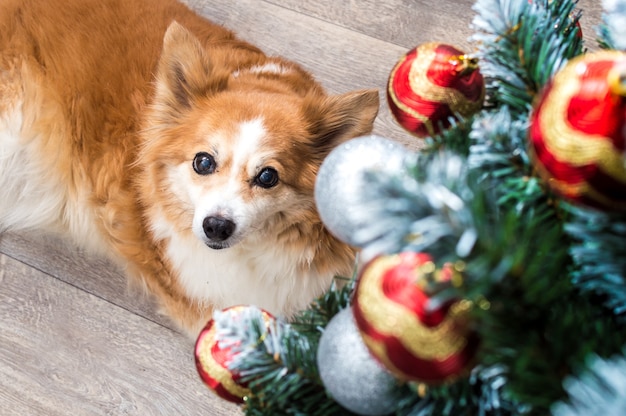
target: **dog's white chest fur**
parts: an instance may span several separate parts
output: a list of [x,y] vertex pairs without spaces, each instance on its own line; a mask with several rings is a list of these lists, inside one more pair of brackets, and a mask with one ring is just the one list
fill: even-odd
[[287,249],[258,241],[254,247],[244,242],[237,246],[222,250],[214,250],[207,247],[200,241],[194,238],[184,238],[173,233],[167,246],[167,255],[178,275],[179,282],[191,299],[200,304],[213,305],[217,309],[242,304],[254,304],[276,315],[290,315],[307,306],[312,294],[321,293],[329,280],[315,276],[315,271],[304,272],[298,269],[306,253],[296,254]]

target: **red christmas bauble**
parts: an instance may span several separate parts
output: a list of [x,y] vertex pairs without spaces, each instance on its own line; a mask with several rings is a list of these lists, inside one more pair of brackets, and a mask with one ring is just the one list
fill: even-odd
[[552,190],[569,201],[609,211],[626,211],[626,53],[614,51],[602,51],[575,58],[556,74],[552,81],[546,86],[533,111],[529,133],[529,149],[536,169]]
[[[233,351],[229,348],[222,348],[216,338],[216,331],[213,319],[208,323],[198,336],[195,347],[195,361],[198,372],[203,382],[213,391],[222,398],[235,403],[242,403],[244,397],[250,395],[250,390],[239,382],[240,375],[229,370],[228,366],[234,357]],[[223,310],[223,312],[241,313],[247,306],[235,306]],[[268,313],[262,310],[262,315],[266,322],[274,318]]]
[[423,253],[400,253],[402,254],[380,256],[371,261],[362,271],[355,292],[353,307],[356,323],[370,352],[391,372],[400,379],[433,384],[438,384],[451,381],[463,375],[470,366],[478,346],[477,334],[470,328],[468,316],[471,305],[469,301],[459,300],[437,303],[427,291],[428,279],[432,278],[439,282],[449,281],[458,274],[451,264],[437,270],[430,255]]
[[392,113],[400,125],[418,137],[424,137],[436,134],[450,125],[449,119],[458,116],[468,117],[481,109],[485,94],[485,83],[477,65],[477,60],[467,57],[464,53],[452,46],[438,43],[427,43],[411,50],[400,59],[391,72],[388,83],[387,94],[388,102]]

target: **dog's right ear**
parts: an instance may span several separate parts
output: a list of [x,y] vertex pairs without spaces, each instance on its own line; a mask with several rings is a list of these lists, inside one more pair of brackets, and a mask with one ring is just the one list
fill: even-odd
[[377,115],[379,107],[379,94],[376,89],[356,91],[340,95],[324,97],[320,99],[318,95],[308,96],[304,109],[305,114],[310,123],[309,128],[313,136],[310,155],[320,162],[337,146],[345,141],[368,133],[372,131],[374,121]]
[[162,53],[158,65],[156,83],[156,103],[163,105],[171,109],[189,108],[194,97],[203,95],[225,88],[227,77],[220,77],[214,76],[212,67],[209,57],[197,38],[188,30],[174,20],[168,28],[164,36]]

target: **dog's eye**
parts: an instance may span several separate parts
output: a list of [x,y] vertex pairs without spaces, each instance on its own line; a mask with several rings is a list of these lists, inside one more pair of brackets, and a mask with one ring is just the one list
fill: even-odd
[[279,179],[277,171],[273,168],[269,167],[264,167],[260,172],[255,178],[254,183],[259,186],[263,188],[270,188],[276,185]]
[[205,152],[201,152],[196,154],[193,160],[193,168],[195,172],[201,175],[206,175],[214,173],[216,167],[216,163],[214,158],[209,154]]

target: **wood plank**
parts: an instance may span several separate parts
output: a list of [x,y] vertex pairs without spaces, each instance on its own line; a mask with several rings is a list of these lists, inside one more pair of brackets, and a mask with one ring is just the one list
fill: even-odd
[[[436,2],[425,0],[388,0],[384,1],[372,0],[347,1],[324,0],[313,2],[304,2],[300,0],[268,0],[270,3],[362,33],[366,35],[410,49],[422,43],[434,41],[452,44],[464,50],[471,51],[474,46],[468,39],[474,33],[470,26],[475,13],[472,8],[475,0],[444,1]],[[580,0],[577,7],[584,12],[581,24],[585,41],[590,50],[597,49],[595,27],[600,23],[601,5],[597,0]]]
[[273,4],[357,31],[371,37],[389,42],[407,49],[411,48],[422,43],[435,41],[453,44],[462,49],[469,49],[470,45],[467,39],[470,33],[469,26],[473,13],[470,8],[474,4],[474,0],[445,1],[413,0],[393,0],[379,1],[375,0],[345,1],[323,0],[312,2],[305,2],[298,0],[268,0]]
[[38,271],[4,255],[0,255],[0,364],[0,413],[16,415],[176,415],[183,414],[228,415],[240,414],[239,408],[214,396],[200,381],[194,366],[192,342],[160,325],[140,317]]
[[147,319],[175,330],[177,329],[168,318],[158,313],[155,301],[140,289],[131,284],[117,265],[103,258],[80,251],[70,243],[54,236],[33,232],[8,232],[0,235],[0,252],[71,285],[103,299],[119,307],[123,308]]

